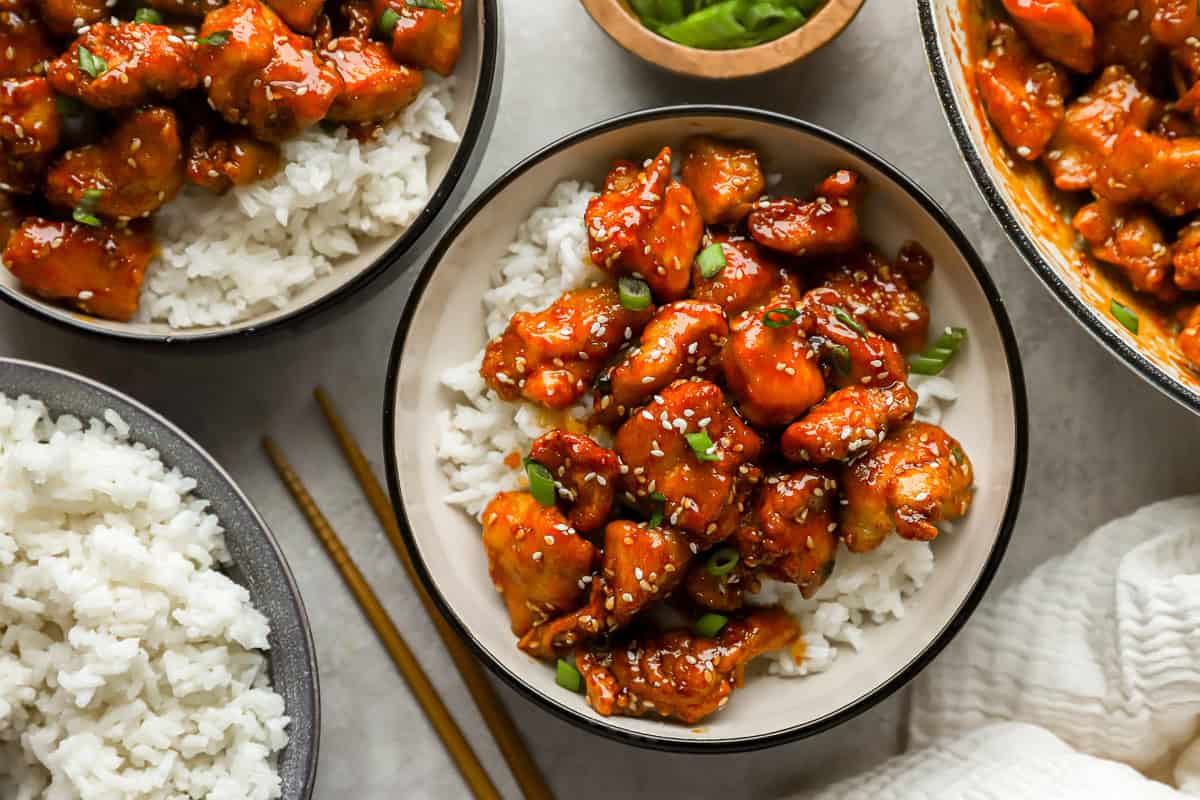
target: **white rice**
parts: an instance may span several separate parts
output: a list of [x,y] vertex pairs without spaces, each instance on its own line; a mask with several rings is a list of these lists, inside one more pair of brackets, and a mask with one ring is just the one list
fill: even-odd
[[[751,602],[783,605],[798,619],[804,631],[804,654],[799,664],[790,650],[768,655],[770,673],[788,677],[810,674],[830,668],[841,647],[861,648],[865,627],[903,617],[906,599],[918,591],[934,568],[931,545],[890,536],[875,552],[860,555],[841,550],[833,574],[813,599],[805,600],[794,585],[768,580]],[[460,401],[440,416],[438,456],[453,491],[445,500],[478,518],[489,501],[499,492],[519,488],[521,473],[503,463],[511,452],[527,453],[534,439],[547,431],[536,405],[504,402],[480,378],[482,351],[474,359],[443,372],[441,383],[460,394]],[[584,211],[595,191],[590,185],[564,181],[555,188],[547,202],[521,226],[507,256],[499,263],[491,290],[483,296],[487,337],[501,333],[514,313],[546,308],[564,291],[581,287],[604,276],[588,259]],[[941,420],[942,404],[957,398],[953,383],[943,378],[913,377],[911,384],[919,396],[917,418],[935,423]],[[582,406],[571,412],[583,418],[589,411]]]
[[156,452],[129,441],[129,428],[113,411],[86,423],[66,415],[52,421],[43,404],[26,396],[13,400],[0,394],[0,798],[7,800],[186,800],[264,800],[281,796],[274,754],[287,744],[283,699],[270,688],[262,650],[267,647],[268,620],[251,606],[248,593],[216,569],[227,558],[220,521],[192,493],[195,481],[163,465]]
[[138,313],[139,321],[165,321],[173,328],[229,324],[284,306],[294,295],[334,269],[340,260],[358,253],[362,239],[394,236],[418,216],[431,196],[426,162],[433,138],[456,143],[460,137],[448,119],[453,107],[453,80],[427,73],[427,84],[418,97],[379,137],[364,144],[347,135],[344,126],[331,133],[316,126],[282,145],[284,167],[270,179],[233,189],[221,197],[189,184],[155,216],[162,252],[149,268]]

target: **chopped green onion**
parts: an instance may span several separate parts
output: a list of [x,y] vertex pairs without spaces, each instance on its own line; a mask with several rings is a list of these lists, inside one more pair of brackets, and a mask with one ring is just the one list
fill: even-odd
[[104,74],[108,68],[107,62],[102,58],[93,54],[88,48],[80,45],[77,54],[77,60],[79,69],[93,78],[97,78]]
[[955,446],[951,451],[951,455],[952,459],[956,465],[962,465],[966,458],[965,453],[961,447]]
[[639,311],[648,308],[651,304],[651,294],[649,286],[645,281],[638,278],[628,277],[622,277],[619,281],[618,286],[620,303],[625,308],[632,311]]
[[556,662],[556,683],[560,686],[574,692],[581,692],[583,688],[583,679],[581,674],[575,665],[561,658]]
[[946,330],[930,348],[920,355],[910,359],[910,370],[914,373],[924,375],[939,375],[951,360],[955,357],[967,335],[967,329],[959,327],[945,329]]
[[551,506],[555,504],[557,492],[552,474],[545,466],[531,459],[525,459],[525,469],[529,484],[529,491],[542,506]]
[[697,458],[703,462],[719,461],[721,457],[714,452],[715,446],[708,434],[704,431],[686,434],[685,438]]
[[227,30],[224,30],[215,32],[206,37],[195,40],[200,44],[215,46],[221,46],[228,42],[232,32]]
[[763,322],[767,327],[776,329],[785,327],[790,324],[800,316],[800,312],[793,308],[781,307],[768,310],[763,317]]
[[697,619],[693,625],[693,632],[700,636],[711,638],[717,636],[728,622],[728,617],[721,614],[713,613],[706,613]]
[[83,109],[82,105],[79,101],[72,97],[59,94],[55,96],[56,108],[59,114],[65,116],[73,116],[80,113]]
[[94,227],[101,227],[101,221],[94,213],[97,205],[104,195],[103,191],[96,189],[87,189],[82,194],[73,212],[73,218],[76,222]]
[[392,8],[387,8],[381,14],[378,21],[379,30],[386,36],[391,36],[395,28],[400,19],[400,15]]
[[666,502],[666,497],[661,492],[655,491],[649,495],[650,498],[659,502]]
[[844,376],[849,375],[852,370],[852,365],[849,348],[844,345],[830,343],[825,344],[825,352],[837,372]]
[[697,263],[700,269],[701,276],[705,279],[713,279],[727,264],[722,245],[718,243],[714,243],[700,252],[697,258]]
[[134,18],[134,23],[151,24],[162,24],[164,19],[161,13],[155,9],[151,8],[139,8],[136,12]]
[[1110,311],[1115,318],[1127,329],[1136,336],[1139,332],[1140,324],[1139,318],[1136,312],[1113,298],[1110,301]]
[[445,12],[449,10],[442,0],[406,0],[406,5],[414,8],[434,10]]
[[735,568],[741,558],[738,550],[732,547],[727,546],[716,549],[708,558],[706,568],[711,575],[720,577],[729,573]]
[[851,314],[841,307],[833,307],[832,312],[835,318],[855,331],[861,336],[866,336],[866,330],[863,325],[856,320]]
[[661,527],[664,517],[664,510],[660,507],[653,511],[650,518],[647,523],[647,528],[654,529]]

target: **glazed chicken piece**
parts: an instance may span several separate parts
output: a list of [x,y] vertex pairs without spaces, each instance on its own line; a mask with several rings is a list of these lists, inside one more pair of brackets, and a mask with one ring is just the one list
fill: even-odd
[[45,64],[57,56],[58,52],[53,43],[46,28],[39,20],[29,4],[9,1],[0,5],[0,78],[18,77],[43,72]]
[[935,521],[958,519],[967,512],[973,495],[972,465],[959,443],[939,427],[919,422],[911,422],[894,432],[867,456],[843,468],[840,482],[845,502],[841,507],[841,536],[851,552],[862,553],[875,549],[893,529],[903,538],[926,541],[934,539],[938,533]]
[[1180,230],[1176,241],[1171,249],[1174,283],[1180,289],[1186,291],[1200,291],[1200,221],[1194,221]]
[[816,353],[793,315],[800,316],[792,304],[772,305],[768,310],[748,311],[733,321],[731,334],[722,361],[726,383],[743,416],[753,424],[762,428],[781,427],[797,419],[825,396],[826,384]]
[[687,596],[692,605],[701,608],[723,613],[738,611],[745,606],[745,593],[756,591],[761,587],[754,571],[745,567],[741,561],[726,574],[715,574],[710,570],[706,559],[698,558],[692,562],[685,577],[682,590]]
[[[1175,47],[1183,44],[1188,37],[1194,35],[1200,25],[1200,17],[1197,12],[1197,4],[1184,0],[1155,0],[1144,5],[1143,11],[1152,11],[1150,30],[1153,38],[1158,42],[1169,47]],[[1104,0],[1088,0],[1089,5],[1099,5]]]
[[1081,0],[1080,5],[1095,27],[1097,65],[1119,65],[1129,71],[1139,82],[1146,84],[1153,79],[1158,60],[1159,48],[1151,32],[1153,15],[1146,10],[1150,6],[1158,4],[1161,0]]
[[96,23],[108,15],[108,5],[106,0],[36,0],[37,7],[42,20],[53,34],[65,37],[73,36],[79,28]]
[[747,310],[761,307],[777,295],[788,293],[798,297],[800,289],[795,277],[762,248],[749,239],[716,232],[712,237],[713,242],[721,245],[726,264],[717,274],[710,278],[704,278],[698,263],[693,270],[691,291],[691,299],[714,303],[722,307],[727,317],[732,319]]
[[70,222],[51,221],[39,218],[29,218],[10,236],[3,254],[3,262],[28,291],[43,298],[65,302],[88,314],[119,321],[129,321],[137,310],[139,295],[146,268],[154,253],[154,241],[148,227],[136,224],[123,228],[96,227]]
[[577,665],[584,678],[589,704],[603,716],[619,715],[638,716],[654,714],[694,725],[724,706],[733,689],[742,685],[745,665],[759,655],[788,646],[799,638],[800,630],[788,614],[780,609],[765,609],[728,622],[715,639],[696,636],[684,630],[618,641],[610,649],[590,648],[578,656]]
[[916,395],[905,383],[899,382],[887,387],[874,389],[854,384],[837,390],[816,406],[804,418],[785,429],[780,445],[784,456],[794,462],[824,463],[832,461],[844,461],[858,456],[881,444],[890,428],[911,417],[916,405]]
[[245,186],[277,174],[283,159],[277,145],[255,139],[243,130],[232,128],[225,130],[202,124],[194,128],[187,144],[186,176],[189,181],[216,193],[223,193],[233,186]]
[[323,10],[325,0],[268,0],[269,5],[282,20],[295,32],[305,34],[313,34],[317,21]]
[[896,344],[891,340],[879,335],[864,324],[866,316],[860,314],[861,307],[851,305],[841,293],[828,287],[820,287],[805,294],[800,305],[801,313],[798,321],[810,340],[815,340],[822,353],[834,366],[828,373],[828,380],[836,386],[885,387],[907,380],[908,371],[907,364]]
[[1177,298],[1178,292],[1172,280],[1172,255],[1161,229],[1151,214],[1132,208],[1123,208],[1104,200],[1098,200],[1081,208],[1074,218],[1073,225],[1087,242],[1092,256],[1101,261],[1117,266],[1128,278],[1134,288],[1169,302]]
[[1070,106],[1045,155],[1045,162],[1058,188],[1068,191],[1082,191],[1092,187],[1101,165],[1111,154],[1119,134],[1129,125],[1144,130],[1161,113],[1160,103],[1140,89],[1134,79],[1122,66],[1108,67],[1093,87]]
[[1177,338],[1177,343],[1184,356],[1194,369],[1200,369],[1200,304],[1181,313],[1181,321],[1183,326]]
[[347,34],[367,41],[371,40],[375,29],[376,21],[374,17],[370,0],[342,0],[339,6],[339,11],[345,23]]
[[547,468],[557,483],[559,496],[564,500],[569,521],[578,531],[587,532],[600,528],[610,517],[619,480],[619,466],[616,453],[599,445],[590,437],[554,429],[535,440],[531,448],[530,459]]
[[1003,0],[1003,5],[1016,25],[1042,55],[1066,66],[1079,73],[1091,73],[1095,68],[1097,57],[1094,25],[1072,0]]
[[583,603],[586,585],[583,579],[591,575],[597,558],[596,547],[575,532],[557,507],[540,505],[528,492],[503,492],[492,500],[483,512],[483,540],[489,563],[489,573],[497,591],[501,593],[509,614],[513,633],[521,637],[535,626],[556,615],[576,609]]
[[671,149],[666,147],[642,171],[630,162],[617,162],[607,177],[603,193],[589,201],[585,217],[588,233],[591,260],[602,269],[613,274],[632,274],[645,279],[658,302],[667,302],[683,298],[687,292],[693,261],[700,247],[704,226],[691,191],[687,187],[671,178]]
[[344,88],[328,111],[327,118],[336,122],[375,122],[387,120],[412,103],[422,89],[423,81],[421,70],[397,64],[382,44],[362,40],[352,35],[335,38],[324,50],[322,54],[335,65],[343,80]]
[[1092,190],[1099,196],[1118,204],[1149,203],[1167,216],[1179,216],[1200,209],[1200,138],[1182,138],[1171,140],[1130,127],[1118,136],[1111,155],[1102,165]]
[[134,107],[157,97],[170,98],[197,85],[200,79],[193,65],[192,48],[168,26],[140,23],[104,23],[93,24],[74,41],[64,54],[50,63],[47,76],[56,91],[74,97],[95,108],[110,109]]
[[751,212],[754,203],[764,190],[766,183],[757,153],[750,148],[704,136],[695,136],[684,142],[685,159],[681,174],[684,184],[692,191],[704,222],[709,225],[738,223]]
[[825,472],[814,468],[801,468],[789,474],[768,477],[760,489],[749,524],[741,526],[733,538],[747,569],[765,568],[771,577],[797,585],[804,597],[812,597],[832,572],[838,546],[835,517],[837,482]]
[[450,75],[454,70],[461,52],[463,0],[441,0],[442,8],[427,8],[422,4],[411,3],[406,0],[372,0],[373,20],[380,20],[386,10],[390,9],[398,15],[391,36],[392,53],[400,63],[433,70],[444,76]]
[[122,221],[146,216],[174,198],[184,181],[183,150],[175,113],[166,108],[152,107],[133,112],[104,142],[68,151],[50,167],[46,180],[45,194],[51,203],[67,209],[73,209],[85,204],[95,214],[114,220]]
[[248,125],[256,137],[269,141],[280,141],[296,134],[324,118],[343,89],[343,81],[336,67],[317,53],[311,39],[292,32],[272,10],[258,0],[234,0],[206,16],[194,60],[206,86],[210,105],[230,123]]
[[6,78],[0,82],[0,181],[5,192],[26,193],[36,191],[51,155],[58,146],[61,136],[61,123],[54,96],[45,78],[39,77]]
[[626,626],[649,605],[666,597],[680,584],[693,553],[683,535],[669,528],[656,527],[623,520],[610,523],[605,529],[602,567],[599,574],[583,579],[583,583],[591,583],[588,602],[580,609],[537,626],[521,638],[518,645],[528,655],[550,661],[564,650],[604,634],[612,633]]
[[174,15],[197,18],[202,18],[209,12],[223,6],[223,0],[146,0],[147,5],[164,12]]
[[989,27],[990,48],[987,56],[976,65],[977,87],[988,117],[1003,140],[1022,158],[1033,161],[1041,156],[1064,118],[1064,99],[1070,87],[1067,73],[1055,64],[1040,60],[1010,25],[993,20]]
[[709,545],[730,535],[744,509],[739,508],[739,479],[746,480],[752,471],[750,464],[758,455],[762,441],[729,407],[720,388],[707,381],[677,381],[657,395],[652,402],[628,419],[616,433],[615,450],[628,471],[623,473],[625,490],[638,502],[645,504],[658,497],[663,498],[663,514],[668,524],[686,533],[692,540]]
[[611,370],[609,377],[611,394],[600,397],[598,408],[603,412],[613,403],[620,417],[678,379],[704,375],[711,370],[715,372],[720,370],[719,358],[730,331],[720,305],[693,300],[682,300],[660,307],[642,332],[640,344],[629,352],[624,359]]
[[849,310],[872,330],[894,341],[905,352],[919,351],[925,344],[930,318],[929,310],[919,292],[912,287],[907,276],[915,271],[927,277],[926,269],[931,269],[932,260],[917,242],[909,242],[905,246],[895,268],[873,249],[863,248],[830,261],[821,278],[822,285],[832,289],[840,295]]
[[586,393],[606,362],[644,327],[653,314],[653,310],[631,311],[621,305],[618,291],[610,285],[566,292],[548,308],[540,312],[515,314],[502,334],[488,344],[480,372],[489,386],[505,400],[512,401],[522,397],[551,409],[568,408]]
[[759,201],[747,220],[748,230],[753,239],[765,247],[795,256],[815,256],[846,252],[859,245],[860,239],[857,206],[860,195],[860,177],[849,170],[840,170],[818,185],[814,200],[807,202],[792,198]]

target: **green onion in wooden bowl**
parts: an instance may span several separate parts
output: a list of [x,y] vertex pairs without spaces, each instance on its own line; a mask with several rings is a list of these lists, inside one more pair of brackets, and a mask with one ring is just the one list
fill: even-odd
[[787,34],[802,26],[825,0],[630,0],[630,6],[646,26],[665,38],[683,45],[700,49],[725,50],[751,47],[771,41]]

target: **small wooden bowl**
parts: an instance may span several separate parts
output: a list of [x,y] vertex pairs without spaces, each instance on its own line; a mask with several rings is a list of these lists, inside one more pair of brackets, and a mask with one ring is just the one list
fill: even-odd
[[837,37],[858,13],[866,0],[829,0],[800,28],[778,39],[754,47],[732,50],[705,50],[678,44],[660,36],[644,25],[625,0],[581,0],[582,5],[601,28],[626,49],[643,59],[677,74],[713,79],[730,79],[762,74],[803,59]]

